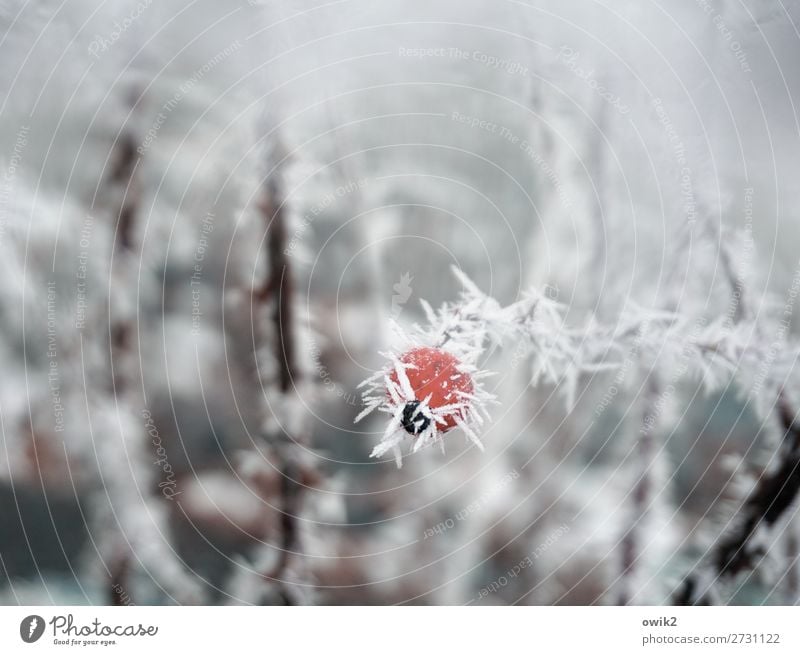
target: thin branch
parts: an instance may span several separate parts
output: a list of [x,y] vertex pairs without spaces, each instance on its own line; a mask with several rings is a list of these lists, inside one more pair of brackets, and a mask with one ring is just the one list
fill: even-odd
[[[295,393],[300,373],[297,358],[296,328],[294,313],[292,268],[287,253],[288,218],[279,176],[280,171],[276,168],[267,180],[258,208],[265,225],[267,260],[266,278],[260,288],[254,290],[253,297],[260,311],[267,316],[272,328],[272,352],[277,368],[277,388],[287,401]],[[283,588],[292,553],[297,551],[299,533],[297,519],[302,502],[301,468],[293,451],[294,442],[299,436],[283,434],[266,435],[278,446],[276,450],[280,458],[281,534],[278,561],[268,570],[260,574],[266,581],[277,582],[281,587],[281,594],[286,604],[293,604],[292,595]]]
[[712,571],[711,580],[702,585],[703,568],[687,577],[674,597],[674,603],[679,605],[698,604],[709,604],[713,601],[712,588],[719,582],[733,579],[741,573],[753,571],[766,553],[758,538],[762,532],[774,526],[779,520],[788,515],[800,491],[800,426],[796,422],[796,416],[785,396],[780,394],[777,406],[778,417],[784,430],[784,435],[777,454],[777,465],[770,471],[762,473],[754,490],[743,504],[735,521],[735,527],[719,538],[712,550],[706,566]]
[[272,300],[270,312],[275,335],[274,354],[278,366],[280,390],[284,393],[290,392],[297,374],[296,349],[293,321],[292,299],[293,295],[291,268],[288,258],[285,253],[287,242],[287,224],[285,205],[277,200],[281,197],[278,183],[273,176],[267,183],[264,195],[259,207],[262,216],[266,222],[268,269],[262,295],[264,301],[270,295]]
[[[756,541],[759,531],[765,526],[770,527],[786,513],[800,491],[800,427],[796,424],[795,415],[781,387],[778,393],[776,409],[784,434],[777,454],[778,464],[771,473],[762,474],[754,490],[740,509],[739,516],[734,518],[735,528],[720,537],[712,551],[709,564],[701,564],[700,570],[686,577],[673,599],[676,605],[711,604],[713,600],[713,589],[718,582],[734,578],[741,573],[754,570],[766,552]],[[750,305],[744,282],[734,269],[731,254],[718,226],[709,220],[705,222],[707,234],[714,243],[719,245],[719,257],[735,306],[732,322],[736,327],[757,313]],[[789,589],[796,585],[796,573],[793,560],[787,573]],[[722,349],[705,345],[703,349],[727,357]],[[796,543],[791,538],[786,547],[791,551],[796,551]],[[760,325],[752,324],[753,331],[758,333]],[[702,577],[706,583],[703,588]]]
[[133,236],[135,220],[141,201],[141,197],[135,172],[138,162],[136,142],[131,132],[127,131],[121,135],[117,144],[117,156],[110,173],[108,180],[111,186],[125,189],[125,195],[118,212],[117,219],[116,241],[121,250],[131,252],[134,248]]
[[[118,249],[122,267],[130,266],[134,252],[134,241],[133,236],[135,220],[139,210],[141,198],[136,177],[136,171],[139,160],[136,149],[136,142],[131,132],[125,130],[116,143],[116,157],[106,181],[107,195],[112,198],[116,194],[123,194],[117,209],[112,215],[116,214],[115,246],[112,253]],[[109,336],[110,393],[117,398],[130,388],[132,380],[128,380],[125,362],[130,356],[133,329],[126,317],[119,320],[110,315]],[[109,601],[111,605],[129,604],[122,601],[122,591],[128,587],[126,581],[130,566],[130,553],[120,553],[111,567],[109,586]],[[112,303],[107,308],[112,312]],[[111,264],[113,267],[113,253]]]

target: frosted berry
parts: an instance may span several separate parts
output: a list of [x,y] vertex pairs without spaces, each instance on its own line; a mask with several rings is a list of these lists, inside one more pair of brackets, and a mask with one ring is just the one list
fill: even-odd
[[[413,399],[408,400],[408,392],[395,369],[388,377],[396,387],[405,391],[407,399],[402,413],[402,426],[409,434],[418,435],[430,426],[431,418],[419,406],[427,399],[426,407],[434,411],[457,405],[463,402],[464,394],[473,394],[473,384],[469,374],[460,370],[460,362],[454,355],[441,349],[430,347],[418,347],[404,353],[399,359],[413,394]],[[444,413],[437,428],[441,433],[456,427],[456,413]]]
[[484,405],[493,401],[494,397],[484,390],[480,380],[490,373],[476,369],[474,361],[466,361],[448,350],[431,346],[415,346],[401,353],[385,353],[390,362],[361,384],[365,389],[362,396],[365,407],[356,418],[356,423],[374,411],[386,413],[390,418],[380,442],[374,448],[370,456],[377,457],[389,451],[393,451],[398,467],[402,462],[401,443],[411,441],[411,451],[415,452],[437,442],[444,451],[444,434],[457,427],[479,448],[483,448],[475,430],[488,418]]

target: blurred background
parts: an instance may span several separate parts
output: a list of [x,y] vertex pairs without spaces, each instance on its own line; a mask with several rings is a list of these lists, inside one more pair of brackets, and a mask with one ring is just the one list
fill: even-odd
[[[457,265],[500,304],[512,303],[532,285],[565,304],[574,319],[590,315],[612,325],[629,305],[683,310],[712,320],[729,312],[731,291],[719,261],[735,269],[748,310],[758,316],[796,296],[798,229],[800,6],[795,2],[493,1],[340,1],[27,2],[0,1],[0,250],[5,283],[0,294],[0,513],[0,602],[7,604],[665,604],[740,506],[776,444],[780,429],[733,383],[707,394],[696,379],[681,375],[659,414],[646,504],[634,502],[641,471],[636,455],[649,373],[642,367],[580,379],[575,406],[566,405],[558,386],[533,385],[525,354],[510,343],[487,351],[481,366],[499,373],[487,385],[499,398],[479,451],[458,433],[448,434],[446,455],[430,448],[411,455],[398,470],[392,458],[368,458],[385,427],[379,416],[353,425],[362,403],[356,385],[383,364],[392,320],[404,326],[426,321],[419,302],[455,301],[462,287],[450,270]],[[765,567],[725,588],[727,603],[792,605],[800,600],[798,525],[791,513],[774,531]],[[637,529],[635,567],[630,560],[632,525]],[[798,330],[790,312],[781,338]]]

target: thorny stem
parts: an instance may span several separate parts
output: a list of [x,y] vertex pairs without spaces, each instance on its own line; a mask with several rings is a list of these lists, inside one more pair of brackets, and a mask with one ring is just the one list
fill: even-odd
[[[715,577],[713,583],[721,580],[732,579],[740,573],[754,570],[765,553],[763,547],[757,543],[755,538],[761,527],[773,527],[791,508],[800,491],[800,425],[797,424],[795,414],[782,392],[778,398],[777,409],[778,417],[784,430],[784,435],[777,454],[778,464],[773,471],[763,473],[759,479],[754,490],[743,504],[735,527],[719,538],[711,552],[710,564]],[[676,605],[698,604],[710,604],[711,600],[708,596],[708,588],[701,590],[698,573],[691,573],[684,581],[681,588],[673,598]]]
[[[276,581],[283,585],[283,575],[288,566],[291,554],[296,549],[297,541],[297,528],[296,517],[300,507],[300,487],[295,481],[299,474],[299,470],[293,464],[288,457],[283,463],[281,471],[281,496],[282,500],[281,515],[281,543],[278,561],[269,573],[262,576],[267,580]],[[294,604],[290,595],[283,589],[281,595],[286,605]]]
[[[285,205],[282,201],[282,191],[277,180],[277,175],[273,174],[266,183],[259,210],[266,226],[266,246],[268,261],[266,280],[261,288],[255,292],[255,299],[265,305],[271,300],[269,309],[264,308],[272,324],[274,336],[273,354],[278,366],[278,385],[282,394],[291,394],[299,373],[297,364],[295,330],[292,300],[293,294],[291,268],[286,252],[286,246],[288,229]],[[291,553],[296,551],[298,538],[297,519],[301,502],[300,469],[294,461],[288,444],[283,443],[278,453],[282,460],[280,467],[281,521],[282,534],[278,561],[270,570],[261,574],[264,579],[283,585]],[[286,604],[292,604],[291,596],[282,589],[282,596]]]
[[285,253],[287,234],[285,207],[277,201],[280,192],[277,182],[271,178],[266,185],[265,196],[260,204],[261,213],[267,224],[267,245],[268,267],[266,284],[264,286],[265,292],[272,296],[274,301],[271,308],[271,318],[275,332],[276,338],[274,355],[278,363],[279,375],[279,385],[282,392],[287,393],[291,391],[297,371],[295,338],[293,329],[291,268]]
[[[131,265],[130,260],[134,254],[134,226],[141,202],[141,195],[138,188],[136,172],[139,160],[136,150],[136,142],[131,132],[125,131],[117,143],[116,160],[113,164],[106,183],[110,195],[122,191],[123,197],[116,213],[115,250],[118,250],[123,268]],[[109,326],[110,392],[116,397],[128,390],[131,381],[125,375],[126,371],[125,362],[130,356],[133,329],[128,319],[116,320],[111,317]],[[130,553],[120,553],[111,567],[109,586],[109,601],[111,605],[129,605],[130,599],[125,592],[130,560]],[[117,361],[117,373],[114,365],[115,353]]]
[[[123,270],[130,265],[134,254],[134,226],[141,202],[141,195],[138,188],[136,172],[139,160],[136,150],[136,143],[131,132],[124,132],[117,143],[118,153],[108,178],[108,185],[111,190],[122,190],[123,195],[117,214],[117,224],[115,234],[115,251],[119,251],[119,256]],[[128,320],[116,320],[112,318],[110,327],[109,344],[112,370],[111,389],[114,396],[126,391],[129,382],[124,375],[124,366],[118,366],[120,373],[114,372],[114,352],[118,353],[117,362],[124,362],[131,350],[131,338],[133,330]]]
[[[790,507],[800,491],[800,428],[797,424],[795,414],[784,393],[780,390],[776,404],[778,417],[783,428],[784,434],[777,455],[779,463],[773,472],[762,474],[754,490],[741,508],[737,527],[718,538],[710,559],[712,572],[715,576],[712,585],[721,580],[730,579],[743,572],[753,570],[765,553],[761,547],[753,544],[754,537],[762,525],[772,526]],[[733,324],[739,323],[748,315],[754,315],[753,308],[749,307],[743,281],[732,266],[730,254],[720,238],[720,257],[724,273],[730,286],[732,301],[736,303]],[[675,605],[710,604],[709,588],[700,590],[699,572],[694,572],[687,576],[673,598]],[[796,564],[793,560],[797,552],[797,539],[793,536],[786,541],[790,559],[787,584],[790,595],[798,584]],[[719,349],[704,346],[723,356]]]
[[110,185],[125,188],[125,196],[119,210],[116,237],[117,244],[122,251],[133,251],[133,230],[135,218],[140,204],[140,194],[136,185],[135,171],[139,160],[137,156],[136,143],[130,132],[125,132],[120,138],[118,145],[118,154],[108,179]]

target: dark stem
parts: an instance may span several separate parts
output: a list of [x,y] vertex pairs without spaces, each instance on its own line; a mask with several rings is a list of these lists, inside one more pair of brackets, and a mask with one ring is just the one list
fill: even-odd
[[131,132],[126,132],[121,135],[117,145],[117,156],[109,176],[109,183],[114,187],[124,189],[124,196],[118,212],[116,238],[118,247],[124,251],[132,251],[134,242],[133,237],[133,230],[141,199],[136,179],[135,172],[138,162],[136,143]]
[[260,204],[261,213],[267,224],[267,248],[268,266],[267,277],[263,289],[264,297],[271,296],[273,300],[270,311],[276,338],[274,353],[279,369],[279,387],[284,394],[291,390],[294,378],[297,372],[293,323],[291,268],[285,251],[287,242],[287,228],[284,204],[279,201],[280,193],[277,182],[270,178],[267,184],[263,200]]
[[[277,386],[284,395],[292,395],[299,373],[297,363],[291,267],[286,251],[288,231],[286,209],[277,175],[273,174],[266,183],[259,208],[266,230],[267,273],[263,286],[254,293],[255,299],[263,305],[271,323],[274,337],[273,354],[278,367]],[[292,440],[298,435],[274,435],[279,444],[278,452],[280,457],[281,535],[279,559],[270,571],[261,574],[267,580],[276,582],[282,587],[280,592],[285,604],[292,604],[291,595],[283,588],[285,575],[292,553],[296,552],[298,540],[297,516],[300,510],[301,500],[300,468],[293,455]]]
[[[287,457],[280,472],[281,476],[281,538],[279,556],[278,560],[269,572],[263,574],[262,577],[271,582],[277,582],[282,588],[285,582],[283,578],[290,561],[290,557],[297,547],[297,526],[296,517],[300,509],[300,487],[296,482],[300,473]],[[281,589],[280,593],[285,605],[292,605],[291,595]]]
[[[138,187],[136,172],[139,160],[136,149],[136,142],[132,133],[126,130],[120,137],[116,144],[117,151],[114,163],[106,180],[107,196],[113,198],[115,194],[123,194],[115,212],[117,221],[114,247],[112,251],[117,253],[123,267],[130,266],[134,251],[134,233],[135,219],[139,212],[141,197]],[[132,386],[132,381],[127,378],[126,362],[131,356],[132,345],[131,340],[134,331],[128,320],[116,320],[110,316],[109,339],[110,393],[117,397]],[[132,603],[126,589],[126,582],[130,561],[130,554],[126,552],[119,554],[110,571],[110,605],[127,605]],[[111,303],[107,306],[111,312]]]
[[[754,537],[762,526],[771,527],[788,513],[800,491],[800,427],[796,421],[796,416],[782,392],[778,397],[777,411],[784,433],[776,458],[778,463],[772,471],[762,473],[753,491],[741,507],[733,528],[718,539],[712,551],[709,564],[715,577],[714,582],[732,579],[742,573],[754,570],[765,553],[763,547],[757,544]],[[699,590],[697,574],[693,573],[687,577],[673,599],[676,604],[709,604],[708,589]]]

